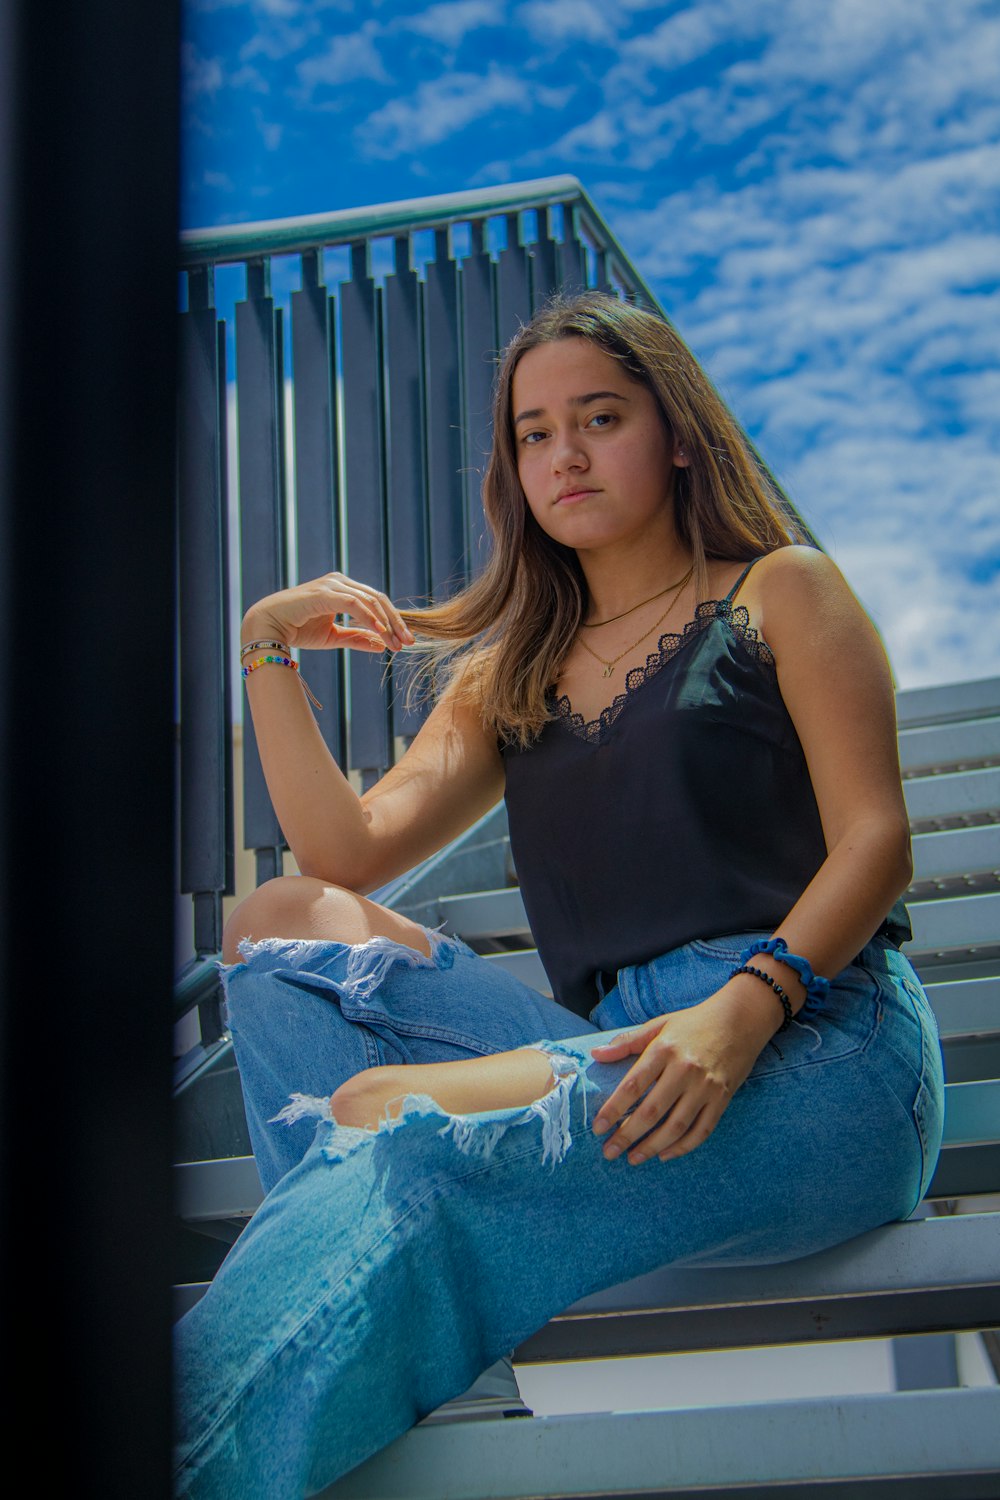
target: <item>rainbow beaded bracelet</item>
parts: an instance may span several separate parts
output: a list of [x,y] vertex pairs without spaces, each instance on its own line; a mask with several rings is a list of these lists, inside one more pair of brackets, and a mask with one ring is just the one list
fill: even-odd
[[264,665],[272,664],[291,668],[294,672],[299,673],[299,680],[309,700],[318,710],[322,710],[322,705],[312,693],[300,672],[299,664],[287,655],[266,654],[259,657],[253,661],[242,665],[241,670],[242,677],[246,679],[252,672]]

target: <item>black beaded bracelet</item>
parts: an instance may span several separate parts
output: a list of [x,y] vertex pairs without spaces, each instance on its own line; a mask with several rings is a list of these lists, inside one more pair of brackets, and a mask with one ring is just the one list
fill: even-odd
[[742,973],[750,974],[766,983],[775,993],[783,1008],[784,1014],[784,1021],[777,1031],[782,1032],[788,1028],[794,1016],[788,995],[779,983],[769,974],[762,970],[751,965],[747,964],[733,971],[732,977]]

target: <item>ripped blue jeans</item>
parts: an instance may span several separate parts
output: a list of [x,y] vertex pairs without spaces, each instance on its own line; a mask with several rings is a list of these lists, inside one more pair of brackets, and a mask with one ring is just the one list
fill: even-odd
[[[177,1326],[178,1493],[208,1500],[291,1500],[314,1494],[471,1384],[478,1374],[577,1299],[665,1264],[710,1266],[782,1261],[809,1254],[914,1211],[928,1185],[940,1143],[943,1115],[941,1054],[933,1013],[908,961],[879,938],[836,978],[826,1002],[767,1046],[707,1142],[675,1161],[608,1161],[588,1125],[633,1060],[600,1065],[590,1051],[601,1036],[699,1002],[721,986],[752,933],[694,943],[625,970],[586,1022],[507,975],[457,940],[430,933],[431,959],[382,938],[365,945],[269,940],[245,948],[246,962],[225,973],[230,1019],[258,1164],[268,1195],[203,1298]],[[556,1082],[534,1105],[455,1117],[423,1095],[408,1095],[400,1117],[372,1132],[336,1124],[328,1096],[364,1067],[483,1055],[527,1045],[549,1053]]]

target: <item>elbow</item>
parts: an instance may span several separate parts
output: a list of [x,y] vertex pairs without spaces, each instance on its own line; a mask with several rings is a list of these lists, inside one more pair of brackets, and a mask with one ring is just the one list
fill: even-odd
[[316,880],[327,886],[334,887],[359,895],[366,895],[370,889],[376,889],[377,883],[366,879],[358,870],[342,865],[328,856],[308,857],[299,858],[292,850],[299,874]]
[[906,892],[913,879],[913,861],[908,821],[904,812],[901,816],[869,815],[858,819],[837,842],[858,873],[871,882],[873,898],[877,887],[879,900],[887,899],[890,904]]

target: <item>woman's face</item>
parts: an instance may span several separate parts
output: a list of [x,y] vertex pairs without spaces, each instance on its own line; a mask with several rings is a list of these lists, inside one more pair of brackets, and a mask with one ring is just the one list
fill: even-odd
[[618,362],[586,338],[571,337],[533,347],[519,360],[512,382],[512,415],[519,476],[530,510],[544,531],[561,543],[579,550],[591,550],[661,530],[672,518],[668,502],[673,490],[673,467],[688,462],[677,454],[653,393],[630,377]]

